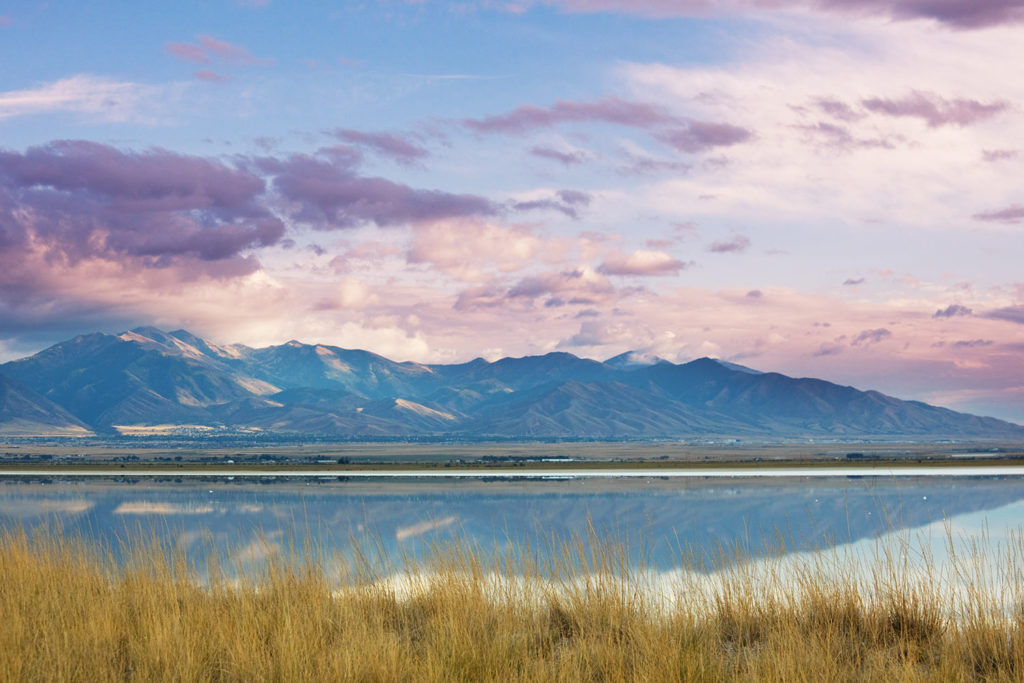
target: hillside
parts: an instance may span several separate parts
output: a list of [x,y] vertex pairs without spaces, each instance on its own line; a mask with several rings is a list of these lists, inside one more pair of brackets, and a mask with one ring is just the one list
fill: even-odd
[[111,434],[132,426],[173,425],[371,438],[399,436],[459,435],[467,438],[522,437],[674,438],[723,435],[757,438],[927,438],[1024,439],[1022,426],[810,378],[795,378],[704,358],[681,364],[626,354],[601,362],[563,353],[446,365],[397,362],[371,352],[293,341],[259,350],[241,345],[219,346],[183,330],[167,332],[153,328],[140,328],[117,335],[89,334],[56,345],[30,357],[2,365],[0,433],[15,434],[40,425],[56,430],[90,430]]

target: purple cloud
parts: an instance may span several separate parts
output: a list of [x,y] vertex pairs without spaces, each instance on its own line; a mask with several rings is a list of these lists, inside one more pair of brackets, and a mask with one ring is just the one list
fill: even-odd
[[994,222],[1017,223],[1024,219],[1024,206],[1018,204],[1014,204],[1005,208],[988,212],[977,213],[972,216],[973,219],[981,221]]
[[849,104],[841,101],[828,98],[819,98],[813,102],[815,107],[824,113],[837,119],[848,122],[854,121],[863,117],[863,114],[854,110]]
[[570,205],[562,203],[553,199],[539,199],[512,203],[511,208],[516,211],[549,210],[556,211],[565,215],[570,218],[575,219],[579,217],[576,208]]
[[[569,100],[559,100],[550,107],[523,105],[503,114],[477,119],[465,119],[462,124],[478,133],[497,134],[517,134],[567,123],[603,123],[655,131],[655,137],[679,151],[693,153],[742,143],[752,138],[752,133],[747,129],[729,124],[685,119],[674,115],[659,106],[625,100],[615,97],[607,97],[595,102],[580,102]],[[530,149],[530,154],[569,165],[583,162],[585,154],[560,151],[549,147],[537,146]],[[630,165],[626,170],[633,173],[666,168],[680,170],[676,164],[669,162],[649,162]]]
[[429,155],[428,150],[396,134],[379,132],[372,133],[349,129],[338,128],[330,132],[333,136],[344,142],[366,147],[383,156],[405,165],[413,164]]
[[893,149],[896,145],[894,141],[901,141],[903,136],[897,136],[877,138],[856,138],[847,127],[824,121],[820,121],[812,125],[806,125],[794,126],[798,129],[802,130],[813,136],[822,146],[836,150],[867,149],[881,148],[886,149]]
[[900,99],[873,98],[862,100],[861,104],[866,108],[876,113],[896,117],[915,117],[924,120],[929,127],[939,127],[945,125],[967,126],[992,117],[1008,109],[1010,105],[1004,101],[983,103],[976,100],[960,99],[948,100],[934,94],[915,91]]
[[927,18],[961,29],[971,29],[1004,24],[1014,24],[1024,21],[1024,0],[817,0],[817,5],[825,9],[844,11],[857,11],[887,15],[897,19],[910,19]]
[[151,266],[168,265],[182,258],[203,261],[217,261],[237,258],[247,249],[275,244],[284,234],[284,225],[258,202],[265,183],[255,175],[211,160],[155,149],[140,153],[125,152],[97,143],[78,141],[59,141],[20,152],[0,151],[0,206],[7,207],[0,216],[0,242],[23,245],[30,239],[52,256],[72,262],[88,258],[118,259],[132,256]]
[[491,285],[487,285],[466,290],[460,293],[454,306],[455,310],[468,310],[504,306],[516,301],[533,303],[540,299],[546,299],[545,306],[554,307],[569,305],[593,305],[607,302],[615,293],[615,289],[604,276],[587,267],[557,272],[550,272],[524,277],[506,291]]
[[627,163],[617,169],[621,175],[644,175],[654,173],[670,172],[675,173],[686,173],[692,168],[690,164],[678,161],[669,161],[646,156],[639,156],[631,154],[626,154]]
[[707,250],[713,253],[740,253],[746,251],[749,247],[751,243],[750,239],[743,235],[737,235],[730,240],[724,241],[717,241],[712,243]]
[[766,9],[791,7],[802,8],[809,5],[820,10],[850,14],[881,15],[900,20],[915,19],[931,19],[957,29],[973,29],[1004,24],[1024,23],[1024,0],[776,0],[769,2],[742,0],[729,0],[711,3],[706,0],[545,0],[545,4],[555,4],[570,12],[588,13],[597,12],[620,12],[652,17],[675,16],[702,16],[749,10],[752,6]]
[[592,197],[587,193],[575,190],[561,190],[556,193],[557,199],[540,199],[512,203],[511,208],[516,211],[547,210],[557,211],[573,219],[578,219],[578,208],[588,206]]
[[205,206],[235,208],[250,206],[253,200],[264,189],[263,181],[251,174],[204,158],[180,155],[161,149],[155,149],[142,153],[123,152],[115,148],[88,141],[55,141],[43,146],[29,148],[24,154],[0,151],[0,173],[21,188],[43,188],[71,193],[82,192],[107,199],[115,206],[128,210],[165,210],[201,208]]
[[583,191],[566,189],[568,190],[561,190],[556,193],[559,198],[566,204],[573,206],[587,206],[590,204],[592,197],[589,193]]
[[969,316],[973,315],[972,309],[959,304],[952,304],[947,307],[948,308],[936,310],[932,317],[935,318],[947,318]]
[[614,97],[607,97],[596,102],[579,102],[571,100],[558,100],[554,105],[545,108],[532,105],[523,105],[503,114],[477,119],[465,119],[462,124],[479,133],[515,134],[542,128],[548,128],[567,122],[599,122],[629,127],[646,128],[678,123],[679,119],[656,105],[629,101]]
[[1019,157],[1021,153],[1017,150],[1001,149],[995,149],[991,150],[982,150],[982,159],[986,162],[995,162],[1015,159]]
[[852,346],[858,346],[862,345],[866,346],[880,342],[892,336],[891,330],[883,328],[876,328],[878,329],[865,330],[861,332],[850,342]]
[[998,309],[985,313],[983,317],[1011,322],[1019,324],[1024,324],[1024,305],[1017,305]]
[[812,355],[815,357],[821,357],[840,354],[844,349],[843,345],[825,342],[821,344],[817,350]]
[[[269,158],[257,160],[257,168],[274,176],[273,187],[292,205],[287,208],[295,219],[309,223],[315,228],[324,230],[352,227],[360,224],[371,223],[382,226],[475,215],[492,215],[498,212],[497,206],[480,196],[414,188],[382,178],[360,176],[353,169],[353,157],[344,154],[328,160],[305,155],[296,155],[284,160]],[[324,156],[332,156],[331,150],[321,150]]]
[[843,284],[845,286],[857,286],[865,282],[865,278],[861,278],[853,279],[851,278],[844,281]]
[[586,155],[581,152],[565,152],[549,147],[534,146],[528,151],[532,155],[541,158],[555,161],[568,166],[583,163],[586,159]]
[[994,345],[995,342],[991,340],[979,339],[973,340],[965,340],[957,341],[952,344],[952,347],[957,349],[985,347]]
[[685,126],[672,129],[660,133],[657,137],[677,150],[688,153],[698,153],[716,147],[730,146],[748,141],[752,136],[751,132],[747,129],[729,124],[700,121],[689,121]]

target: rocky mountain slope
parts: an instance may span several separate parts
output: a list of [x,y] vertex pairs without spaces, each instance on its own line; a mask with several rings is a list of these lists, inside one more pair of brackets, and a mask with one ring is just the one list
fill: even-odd
[[33,356],[0,366],[0,433],[13,433],[17,424],[50,425],[54,428],[113,433],[127,426],[178,425],[359,437],[454,434],[469,437],[691,437],[700,435],[762,437],[892,437],[1024,439],[1024,427],[819,380],[765,373],[705,357],[682,365],[626,354],[603,363],[564,353],[447,365],[396,362],[371,352],[296,342],[256,349],[240,345],[218,346],[183,330],[166,332],[153,328],[139,328],[119,335],[89,334],[56,345]]

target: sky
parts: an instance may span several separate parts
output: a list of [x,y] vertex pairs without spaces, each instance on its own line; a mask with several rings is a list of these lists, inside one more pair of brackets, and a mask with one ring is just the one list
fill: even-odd
[[445,363],[564,351],[601,360],[628,350],[677,362],[708,356],[796,376],[809,376],[1024,423],[1024,0],[379,0],[289,3],[273,0],[97,2],[85,3],[0,2],[0,360],[13,360],[84,332],[116,332],[142,325],[186,329],[217,342],[263,346],[293,340],[372,350],[396,360]]

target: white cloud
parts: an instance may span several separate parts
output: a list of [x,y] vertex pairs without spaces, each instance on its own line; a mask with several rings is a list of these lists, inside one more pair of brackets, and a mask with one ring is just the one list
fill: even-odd
[[0,119],[57,112],[71,112],[102,120],[115,122],[134,121],[153,123],[158,119],[146,110],[155,110],[151,101],[166,92],[164,87],[115,80],[87,74],[80,74],[29,89],[0,92]]

